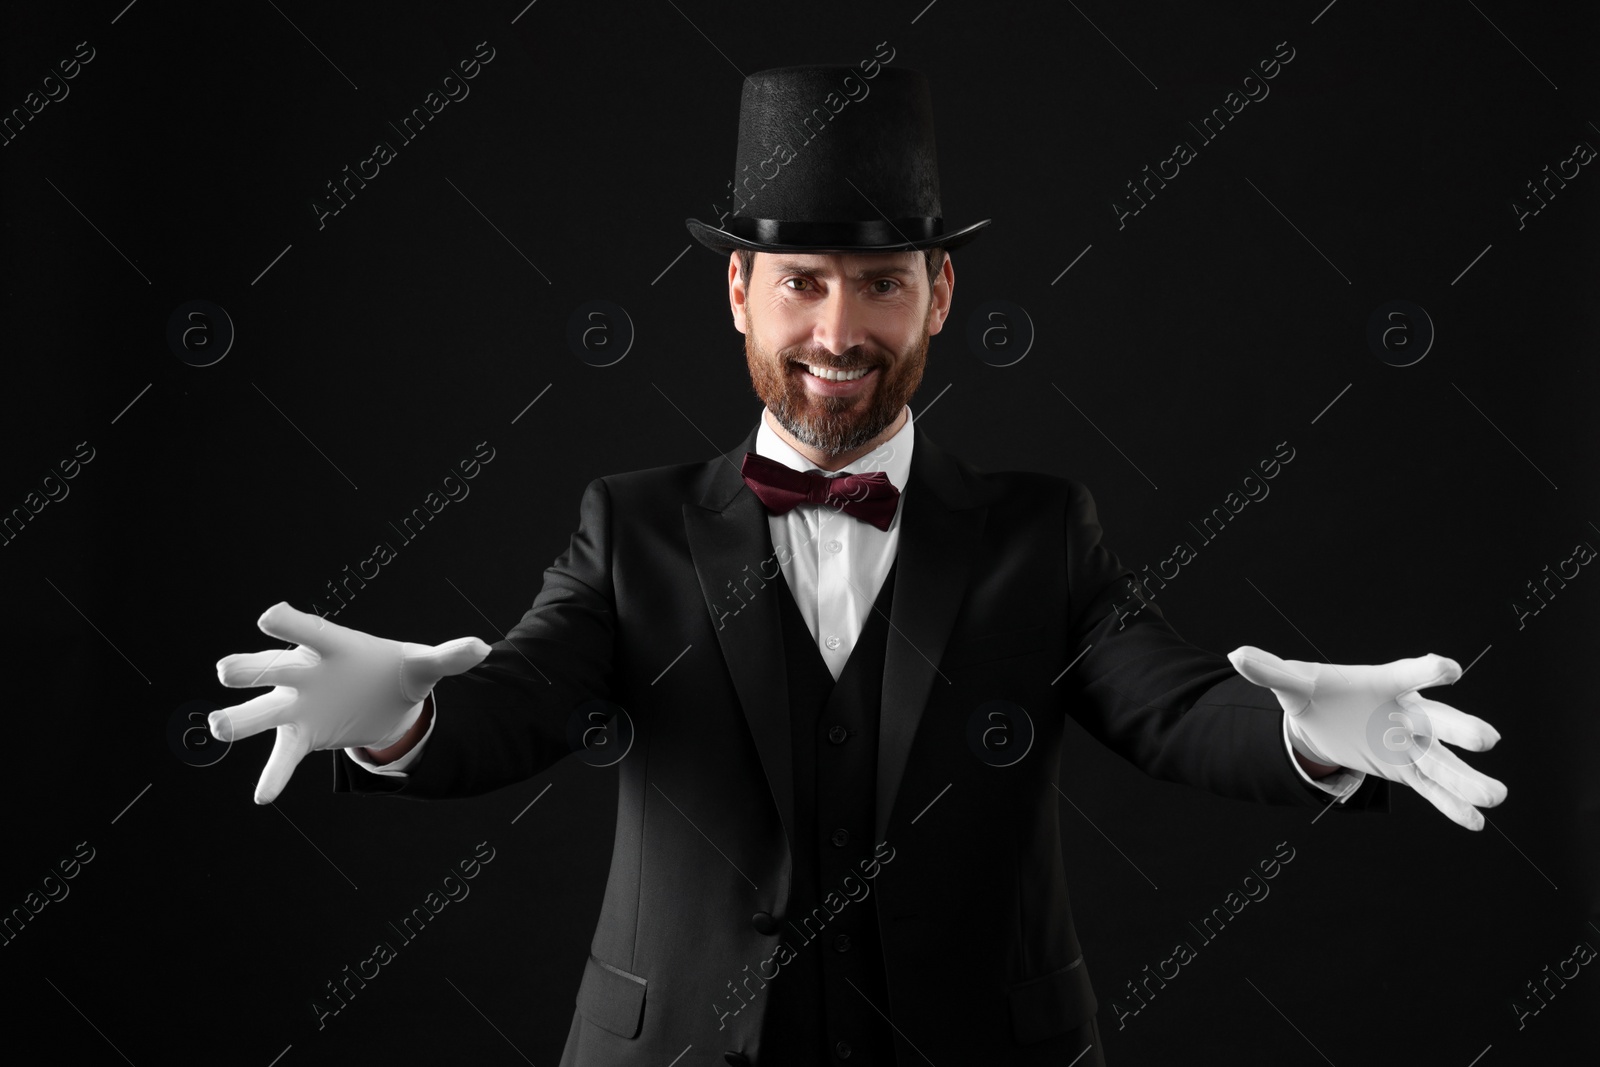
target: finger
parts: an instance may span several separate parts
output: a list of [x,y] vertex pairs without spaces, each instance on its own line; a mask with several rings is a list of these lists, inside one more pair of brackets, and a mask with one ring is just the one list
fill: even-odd
[[320,657],[314,650],[302,647],[226,656],[217,662],[218,679],[225,687],[246,687],[294,685],[298,677],[303,677],[304,671],[320,662]]
[[1402,777],[1403,781],[1431,803],[1438,810],[1459,825],[1470,830],[1482,830],[1484,823],[1483,816],[1473,806],[1421,773],[1415,765],[1408,765]]
[[1255,684],[1270,688],[1281,696],[1288,696],[1292,703],[1308,703],[1316,680],[1316,671],[1297,661],[1287,661],[1254,646],[1241,646],[1228,654],[1228,659],[1242,676]]
[[283,720],[289,707],[295,702],[298,694],[294,690],[280,687],[235,706],[212,711],[208,717],[208,726],[213,737],[221,741],[231,741],[248,737],[277,725]]
[[1386,686],[1394,692],[1407,692],[1444,684],[1451,684],[1461,676],[1461,667],[1457,661],[1437,654],[1429,654],[1424,656],[1395,660],[1380,666]]
[[1505,800],[1508,790],[1503,783],[1470,766],[1454,753],[1435,741],[1429,744],[1417,764],[1421,773],[1467,802],[1479,807],[1496,807]]
[[282,791],[300,761],[311,751],[309,738],[294,724],[279,725],[272,752],[259,779],[254,798],[256,804],[261,805],[272,803]]
[[258,618],[257,625],[263,632],[283,640],[305,645],[324,653],[344,645],[351,631],[322,617],[306,613],[293,608],[284,600],[271,607]]
[[489,654],[490,648],[486,643],[475,637],[463,637],[434,646],[429,646],[407,643],[403,646],[407,664],[414,664],[437,677],[445,677],[461,673],[475,666]]
[[1459,710],[1447,704],[1412,694],[1402,694],[1395,699],[1406,709],[1420,712],[1429,724],[1429,732],[1452,745],[1472,751],[1485,751],[1493,747],[1500,739],[1498,731],[1485,720]]

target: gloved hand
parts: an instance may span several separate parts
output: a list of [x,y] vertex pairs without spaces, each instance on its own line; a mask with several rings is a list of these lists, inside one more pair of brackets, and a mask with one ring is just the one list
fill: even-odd
[[351,747],[385,748],[399,741],[419,716],[423,701],[439,679],[466,671],[488,656],[489,646],[475,637],[460,638],[435,646],[385,640],[297,610],[280,601],[258,618],[258,627],[269,636],[299,643],[297,648],[227,656],[217,662],[218,680],[227,687],[275,686],[272,691],[238,705],[213,711],[207,721],[213,736],[225,742],[246,737],[276,726],[276,742],[255,789],[254,802],[265,805],[276,799],[302,758],[310,751]]
[[1371,773],[1412,787],[1450,819],[1469,829],[1481,830],[1485,820],[1477,808],[1500,805],[1508,793],[1504,784],[1472,768],[1441,744],[1445,742],[1473,751],[1489,750],[1500,738],[1488,722],[1437,701],[1420,697],[1417,690],[1456,681],[1463,673],[1457,661],[1433,654],[1376,665],[1336,665],[1281,659],[1254,646],[1240,646],[1227,657],[1241,675],[1252,682],[1272,689],[1286,713],[1291,745],[1309,760]]

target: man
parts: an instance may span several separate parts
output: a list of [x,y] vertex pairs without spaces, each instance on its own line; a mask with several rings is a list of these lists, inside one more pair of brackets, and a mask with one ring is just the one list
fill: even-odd
[[[337,748],[335,790],[426,798],[472,796],[533,777],[567,755],[605,750],[620,770],[617,833],[610,875],[562,1064],[727,1064],[1101,1063],[1095,1002],[1068,905],[1055,782],[1065,716],[1152,775],[1261,802],[1384,806],[1387,780],[1413,786],[1452,819],[1475,830],[1506,788],[1462,763],[1440,740],[1480,751],[1498,739],[1489,724],[1416,694],[1459,677],[1459,665],[1436,655],[1371,667],[1288,662],[1246,646],[1227,659],[1183,643],[1104,546],[1088,490],[1069,479],[1029,472],[982,473],[948,454],[914,425],[908,404],[954,301],[953,250],[987,225],[943,226],[927,84],[914,70],[865,65],[764,70],[745,80],[736,171],[743,199],[723,228],[688,220],[696,239],[728,257],[729,304],[764,413],[740,446],[714,459],[594,479],[582,499],[579,527],[525,617],[495,646],[465,637],[434,648],[375,638],[276,604],[260,628],[300,647],[222,659],[223,684],[280,688],[211,717],[218,738],[278,729],[255,799],[270,803],[307,751]],[[815,103],[830,125],[799,149],[791,143]],[[843,87],[852,107],[827,104]]]

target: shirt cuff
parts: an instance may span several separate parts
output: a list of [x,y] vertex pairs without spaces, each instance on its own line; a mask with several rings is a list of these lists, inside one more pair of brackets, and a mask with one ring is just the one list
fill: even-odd
[[426,731],[413,748],[390,763],[378,765],[361,755],[361,749],[350,747],[344,749],[345,753],[359,766],[372,773],[401,778],[410,777],[406,769],[418,759],[436,723],[438,714],[438,698],[436,692],[432,696],[434,703],[433,714]]
[[1312,778],[1297,759],[1288,726],[1288,716],[1286,711],[1283,715],[1283,737],[1290,762],[1301,778],[1307,783],[1335,797],[1343,804],[1361,785],[1365,780],[1366,772],[1342,768],[1322,778]]

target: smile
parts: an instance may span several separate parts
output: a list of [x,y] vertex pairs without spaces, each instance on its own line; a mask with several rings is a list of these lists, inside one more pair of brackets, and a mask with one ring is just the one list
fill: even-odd
[[831,381],[850,381],[865,376],[873,368],[861,368],[849,371],[841,371],[820,366],[807,365],[807,370],[814,376]]
[[852,396],[866,391],[877,379],[878,367],[858,368],[847,371],[842,371],[824,366],[793,363],[793,367],[802,375],[807,392],[814,395],[835,397]]

